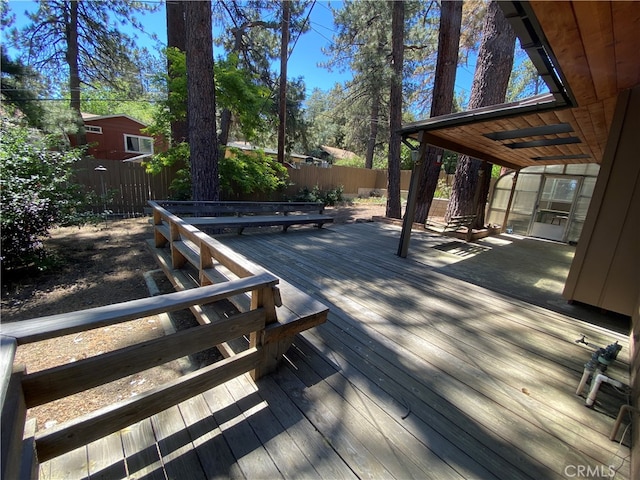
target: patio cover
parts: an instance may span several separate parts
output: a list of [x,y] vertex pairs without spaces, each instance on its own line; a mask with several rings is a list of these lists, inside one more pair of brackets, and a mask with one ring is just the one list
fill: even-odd
[[549,87],[550,93],[516,103],[499,105],[437,117],[404,125],[401,130],[403,138],[411,138],[517,170],[531,165],[601,163],[614,113],[618,93],[640,84],[640,9],[637,2],[534,1],[530,2],[500,2],[501,7],[535,66]]

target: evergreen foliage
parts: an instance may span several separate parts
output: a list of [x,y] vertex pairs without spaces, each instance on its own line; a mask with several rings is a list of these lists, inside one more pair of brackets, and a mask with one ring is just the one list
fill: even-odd
[[72,182],[72,165],[81,157],[81,150],[65,150],[50,137],[43,137],[38,131],[19,126],[2,117],[0,125],[0,165],[2,172],[0,179],[0,221],[2,248],[0,260],[3,271],[31,265],[42,266],[46,256],[42,241],[53,226],[60,224],[82,223],[88,219],[81,212],[84,199],[79,187]]

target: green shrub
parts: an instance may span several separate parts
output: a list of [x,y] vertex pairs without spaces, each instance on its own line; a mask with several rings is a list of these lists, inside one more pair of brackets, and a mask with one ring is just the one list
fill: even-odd
[[297,195],[295,196],[294,201],[303,202],[321,202],[326,206],[332,206],[343,201],[343,196],[342,196],[344,189],[342,185],[326,191],[321,191],[318,185],[317,185],[310,189],[306,186],[300,189]]
[[71,182],[72,164],[80,158],[81,152],[77,150],[63,151],[50,150],[51,139],[44,138],[38,131],[18,126],[3,118],[0,127],[0,221],[2,248],[0,260],[3,271],[30,265],[40,266],[44,264],[46,255],[42,241],[47,237],[50,229],[57,224],[73,224],[83,223],[88,219],[80,207],[85,203],[79,187]]
[[230,154],[219,160],[220,189],[225,197],[230,197],[236,195],[258,193],[270,193],[284,189],[288,184],[288,172],[285,166],[281,164],[275,159],[267,155],[261,150],[244,151],[238,148],[226,147]]

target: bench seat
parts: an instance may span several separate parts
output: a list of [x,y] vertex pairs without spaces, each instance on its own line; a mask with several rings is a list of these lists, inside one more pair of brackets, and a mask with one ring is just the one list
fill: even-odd
[[287,231],[288,227],[292,225],[313,224],[320,228],[326,223],[332,223],[334,218],[321,214],[295,214],[293,215],[253,215],[233,217],[234,216],[206,217],[183,217],[185,222],[195,226],[201,226],[207,229],[220,228],[234,228],[238,229],[238,233],[242,233],[243,229],[249,227],[258,227],[283,226],[283,232]]
[[428,218],[426,222],[426,227],[430,229],[438,231],[442,233],[449,232],[454,232],[458,231],[462,229],[469,229],[476,217],[476,215],[465,215],[461,216],[453,216],[446,222],[439,222],[432,219]]

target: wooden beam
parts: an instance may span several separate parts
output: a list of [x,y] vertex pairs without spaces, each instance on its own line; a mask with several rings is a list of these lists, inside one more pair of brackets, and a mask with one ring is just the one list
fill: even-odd
[[260,309],[236,315],[220,323],[202,325],[162,337],[68,364],[58,366],[26,375],[22,382],[28,408],[44,404],[139,372],[214,346],[264,328],[265,322],[265,311]]
[[273,287],[279,282],[278,278],[269,273],[262,273],[251,277],[233,280],[221,284],[206,286],[178,292],[80,311],[43,317],[20,322],[11,323],[3,325],[3,334],[16,339],[19,345],[29,343],[123,322],[160,313],[180,310],[198,304],[212,303],[224,298],[265,287]]
[[423,140],[432,145],[439,147],[472,157],[481,160],[485,160],[490,163],[500,165],[510,169],[519,170],[522,166],[497,156],[482,151],[461,143],[452,141],[438,136],[431,132],[423,132]]
[[36,444],[38,460],[44,462],[115,432],[195,396],[257,367],[262,360],[263,352],[258,349],[250,349],[229,358],[218,362],[168,383],[164,386],[142,394],[114,405],[109,406],[70,422],[60,427],[43,431],[36,435]]
[[502,226],[501,228],[501,232],[504,233],[507,227],[509,216],[510,211],[515,193],[517,182],[519,176],[520,170],[515,170],[514,177],[512,181],[512,186],[505,213]]

